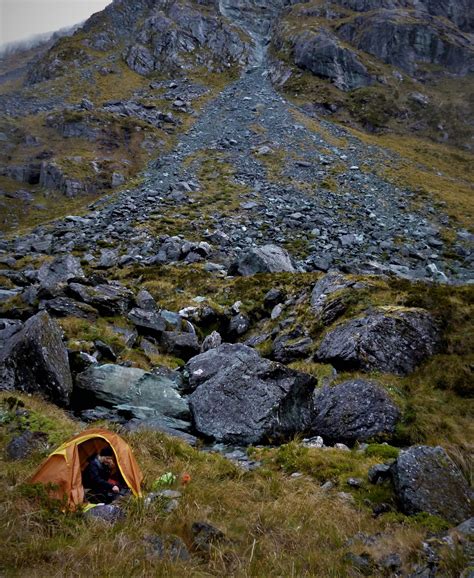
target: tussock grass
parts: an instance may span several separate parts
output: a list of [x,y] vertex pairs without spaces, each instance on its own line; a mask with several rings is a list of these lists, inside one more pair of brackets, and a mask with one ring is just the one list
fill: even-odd
[[[11,463],[1,453],[0,494],[2,555],[0,566],[4,576],[179,576],[325,576],[344,577],[351,571],[343,557],[350,548],[347,541],[359,532],[384,532],[387,550],[396,547],[407,561],[425,533],[423,523],[417,522],[406,532],[406,517],[374,519],[364,502],[371,494],[365,490],[356,490],[354,504],[339,499],[336,491],[324,492],[320,486],[321,480],[334,479],[340,490],[349,491],[345,483],[346,477],[366,474],[368,467],[378,459],[351,452],[301,449],[296,441],[279,448],[253,451],[262,453],[263,467],[253,472],[244,472],[219,455],[203,453],[181,442],[153,432],[125,434],[143,470],[145,491],[163,472],[172,471],[178,476],[184,472],[191,474],[191,483],[183,488],[178,509],[167,515],[160,501],[146,509],[141,501],[133,500],[126,505],[127,520],[111,526],[86,521],[79,512],[63,512],[37,488],[23,484],[48,450],[36,451],[26,460]],[[85,426],[71,420],[63,412],[36,398],[14,394],[26,406],[22,409],[44,417],[35,427],[48,430],[49,436],[66,438]],[[193,556],[189,562],[175,562],[156,558],[147,550],[145,538],[149,535],[172,535],[180,537],[191,549]],[[193,550],[191,526],[194,521],[208,521],[225,532],[226,540],[214,545],[208,554]],[[0,427],[0,443],[2,448],[19,429],[15,417]],[[8,394],[0,394],[0,403],[4,417]],[[306,474],[298,478],[288,475],[296,471]]]

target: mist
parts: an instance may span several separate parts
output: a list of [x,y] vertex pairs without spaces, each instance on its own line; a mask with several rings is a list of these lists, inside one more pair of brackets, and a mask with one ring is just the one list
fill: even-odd
[[5,51],[6,46],[17,46],[19,42],[26,42],[25,47],[33,46],[50,38],[55,31],[76,27],[94,13],[99,11],[109,4],[112,0],[0,0],[0,47]]

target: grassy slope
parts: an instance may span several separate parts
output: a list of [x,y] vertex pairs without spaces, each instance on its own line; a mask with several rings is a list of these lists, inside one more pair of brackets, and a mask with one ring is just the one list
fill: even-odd
[[[388,512],[375,520],[367,503],[391,502],[390,488],[363,484],[361,489],[351,491],[354,499],[351,503],[338,496],[339,491],[348,492],[347,477],[364,477],[371,465],[397,455],[387,446],[372,446],[368,454],[330,450],[305,449],[295,442],[277,449],[254,450],[264,463],[260,470],[245,473],[220,456],[203,453],[156,433],[146,432],[126,435],[145,474],[144,488],[149,490],[153,480],[169,470],[178,475],[188,471],[193,481],[182,490],[178,508],[169,515],[164,512],[162,502],[145,509],[140,501],[133,500],[126,506],[127,519],[113,527],[85,521],[79,513],[63,513],[42,494],[24,482],[48,451],[46,447],[36,450],[28,460],[12,462],[2,458],[0,473],[0,497],[2,555],[0,565],[1,575],[42,577],[48,575],[87,576],[327,576],[340,577],[352,574],[344,557],[349,550],[359,553],[369,551],[378,559],[393,551],[400,553],[405,566],[416,561],[420,541],[428,530],[439,530],[446,526],[440,519],[427,516],[409,517]],[[24,402],[29,418],[14,418],[15,409],[8,411],[7,394],[0,395],[2,423],[0,430],[0,445],[3,450],[10,437],[28,423],[34,429],[47,432],[52,447],[82,428],[60,411],[38,399],[19,395],[14,397]],[[192,560],[185,563],[159,559],[147,553],[144,537],[150,535],[173,535],[181,537],[190,548],[192,543],[191,526],[194,521],[208,521],[225,532],[227,541],[216,544],[208,555],[194,551]],[[367,548],[356,541],[351,547],[346,541],[359,532],[382,533],[377,547]],[[446,570],[452,575],[462,567],[463,559],[456,557],[446,561]],[[328,492],[321,489],[320,483],[328,480],[335,482],[335,489]],[[305,474],[297,479],[289,475],[297,471]]]

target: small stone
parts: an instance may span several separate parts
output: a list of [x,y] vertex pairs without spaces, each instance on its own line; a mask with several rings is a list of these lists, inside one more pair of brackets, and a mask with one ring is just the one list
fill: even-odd
[[342,443],[337,443],[332,446],[336,449],[343,451],[350,451],[350,448],[346,445]]
[[356,488],[360,488],[363,484],[363,480],[359,478],[350,478],[347,480],[347,484],[351,487]]

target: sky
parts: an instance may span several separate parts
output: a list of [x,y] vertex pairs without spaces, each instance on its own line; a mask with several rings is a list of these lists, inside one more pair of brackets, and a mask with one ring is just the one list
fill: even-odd
[[37,34],[56,31],[61,28],[76,24],[86,19],[94,13],[103,9],[112,0],[0,0],[0,45],[14,41],[27,39]]

